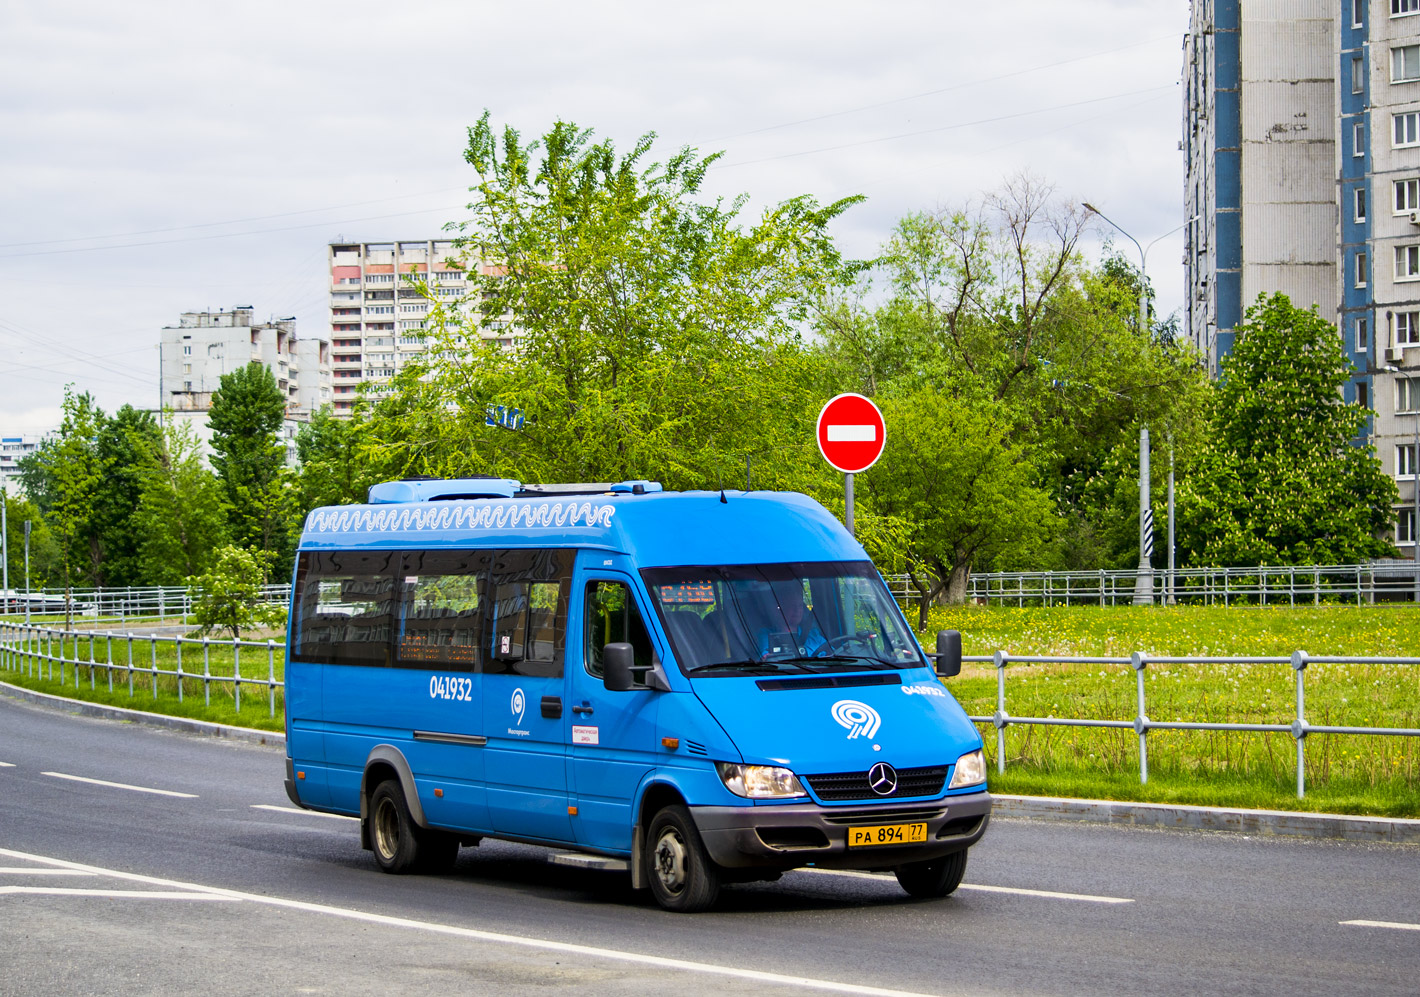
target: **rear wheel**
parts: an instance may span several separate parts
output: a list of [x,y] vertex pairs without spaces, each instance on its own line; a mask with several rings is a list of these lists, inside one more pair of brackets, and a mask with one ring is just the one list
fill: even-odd
[[934,859],[900,865],[894,871],[900,885],[911,896],[921,898],[940,898],[952,894],[962,882],[967,864],[967,849]]
[[398,874],[416,871],[444,872],[455,862],[459,845],[457,837],[441,832],[422,829],[413,820],[401,785],[397,780],[391,779],[380,783],[372,794],[367,817],[369,838],[376,861],[383,872]]
[[661,809],[651,822],[644,851],[647,881],[658,904],[669,911],[691,913],[706,910],[714,904],[720,890],[720,870],[707,855],[689,811],[683,806],[673,805]]

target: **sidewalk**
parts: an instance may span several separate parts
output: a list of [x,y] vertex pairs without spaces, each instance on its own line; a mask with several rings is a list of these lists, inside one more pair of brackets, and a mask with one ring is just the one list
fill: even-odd
[[[1080,799],[993,795],[993,818],[1068,821],[1149,827],[1239,832],[1259,836],[1281,836],[1356,841],[1420,844],[1420,820],[1286,811],[1276,811]],[[35,692],[0,681],[0,694],[47,708],[88,716],[142,724],[206,736],[227,738],[270,747],[284,747],[286,737],[282,733],[231,726],[97,704]]]

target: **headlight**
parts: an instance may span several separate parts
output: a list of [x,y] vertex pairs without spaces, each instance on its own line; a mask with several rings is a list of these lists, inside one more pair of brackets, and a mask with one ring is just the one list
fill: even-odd
[[807,795],[796,776],[788,768],[716,762],[717,770],[726,787],[733,793],[744,798],[759,799],[787,798]]
[[954,789],[981,784],[986,781],[986,769],[983,752],[980,748],[961,756],[957,761],[952,779],[948,788]]

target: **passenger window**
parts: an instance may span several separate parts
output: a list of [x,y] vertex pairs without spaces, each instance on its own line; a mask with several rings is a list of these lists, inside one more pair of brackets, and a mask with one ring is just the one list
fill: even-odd
[[399,556],[393,552],[330,552],[304,552],[299,561],[297,582],[298,616],[294,622],[293,660],[312,663],[389,666],[395,614],[395,587],[393,567]]
[[603,649],[607,643],[624,642],[630,643],[634,650],[634,661],[637,666],[651,666],[653,655],[651,640],[630,590],[624,583],[610,581],[592,581],[587,584],[585,603],[585,640],[584,661],[587,672],[600,679],[604,674]]
[[403,595],[401,623],[397,644],[399,664],[415,666],[434,665],[455,670],[473,671],[478,668],[488,566],[492,560],[491,554],[484,552],[425,551],[405,553],[401,572]]
[[565,644],[567,598],[572,551],[509,551],[500,553],[491,568],[488,656],[485,667],[488,672],[545,677],[561,676]]

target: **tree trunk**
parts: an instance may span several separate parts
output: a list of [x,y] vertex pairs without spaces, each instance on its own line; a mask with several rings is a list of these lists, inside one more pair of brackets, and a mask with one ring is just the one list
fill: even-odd
[[923,577],[910,569],[907,573],[910,580],[919,593],[919,620],[917,629],[920,633],[926,630],[928,610],[943,589],[943,584],[939,579],[928,575]]
[[970,572],[970,560],[961,560],[953,565],[946,583],[946,602],[951,605],[960,605],[965,603],[967,597]]

